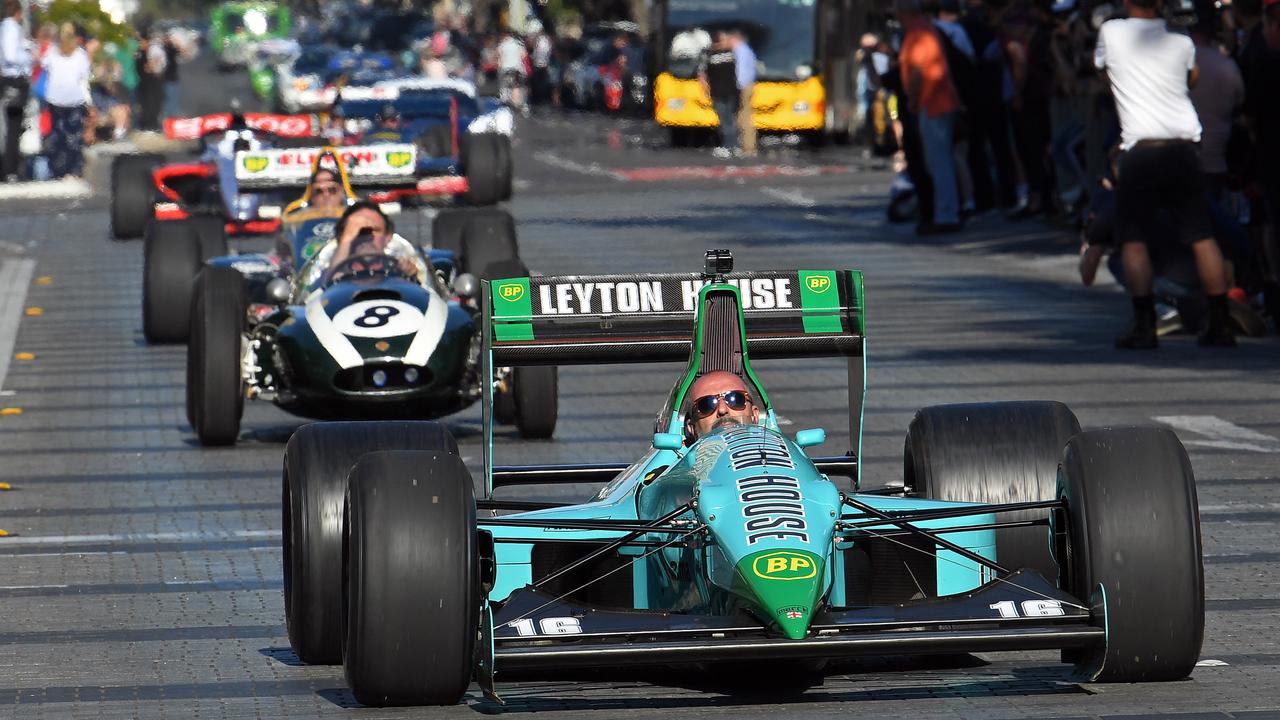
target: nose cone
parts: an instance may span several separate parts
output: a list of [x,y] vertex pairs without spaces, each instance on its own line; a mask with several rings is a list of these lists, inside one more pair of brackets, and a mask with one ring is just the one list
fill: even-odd
[[754,598],[761,613],[772,620],[787,638],[800,640],[806,636],[818,598],[824,586],[824,561],[820,556],[805,550],[774,550],[762,551],[746,556],[738,563],[737,571],[748,591],[747,595]]

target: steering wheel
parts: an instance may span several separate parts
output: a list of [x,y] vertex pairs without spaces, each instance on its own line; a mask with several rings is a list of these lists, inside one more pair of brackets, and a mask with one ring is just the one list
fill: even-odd
[[408,274],[400,267],[400,258],[379,253],[352,255],[330,270],[328,284],[352,280],[376,278],[398,277],[409,278]]

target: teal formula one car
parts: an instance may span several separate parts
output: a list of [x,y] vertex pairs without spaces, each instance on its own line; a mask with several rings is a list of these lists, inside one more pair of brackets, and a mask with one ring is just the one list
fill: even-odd
[[[341,663],[357,700],[369,705],[456,704],[474,681],[492,700],[504,671],[634,665],[764,663],[770,677],[850,657],[1058,649],[1084,682],[1167,681],[1188,676],[1198,659],[1204,624],[1203,577],[1195,484],[1184,448],[1167,428],[1116,428],[1083,432],[1069,409],[1053,401],[939,406],[921,409],[907,430],[903,486],[862,490],[859,483],[865,336],[861,272],[837,270],[732,273],[728,253],[712,251],[703,274],[531,277],[483,283],[483,362],[486,373],[495,366],[688,360],[659,414],[651,446],[632,462],[550,466],[492,466],[490,413],[484,415],[484,463],[480,495],[449,431],[435,423],[314,424],[301,428],[287,445],[284,474],[284,583],[289,641],[305,663]],[[809,457],[804,449],[824,441],[820,429],[784,435],[751,359],[847,357],[851,453],[842,457]],[[696,438],[683,431],[696,378],[716,370],[738,374],[761,411],[759,424],[729,424]],[[592,500],[581,504],[502,500],[494,494],[502,485],[602,483]]]

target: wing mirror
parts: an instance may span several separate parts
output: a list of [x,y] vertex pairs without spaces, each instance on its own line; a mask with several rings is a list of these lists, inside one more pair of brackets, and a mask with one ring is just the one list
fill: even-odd
[[452,285],[453,292],[459,297],[473,300],[477,297],[478,289],[478,283],[475,276],[469,273],[460,273],[454,279]]
[[653,437],[653,448],[661,450],[680,450],[683,446],[683,438],[680,434],[672,433],[656,433]]
[[821,428],[815,428],[798,431],[795,438],[796,444],[802,448],[819,445],[825,442],[825,430]]
[[265,294],[271,301],[277,304],[283,304],[288,301],[291,293],[290,283],[286,280],[282,278],[274,278],[268,282],[265,288]]

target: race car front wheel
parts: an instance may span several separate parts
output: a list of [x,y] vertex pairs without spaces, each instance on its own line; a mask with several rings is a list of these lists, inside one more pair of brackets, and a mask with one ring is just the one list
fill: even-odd
[[1075,673],[1084,680],[1098,682],[1135,682],[1177,680],[1190,675],[1199,657],[1204,631],[1204,577],[1197,497],[1193,472],[1185,449],[1171,429],[1159,427],[1133,427],[1090,431],[1079,434],[1065,446],[1057,492],[1067,509],[1054,513],[1053,525],[1056,551],[1063,566],[1061,587],[1090,605],[1096,614],[1095,621],[1106,628],[1106,640],[1101,645],[1064,654],[1064,659],[1075,662]]
[[509,147],[502,147],[510,141],[505,135],[485,134],[468,134],[463,137],[462,148],[462,161],[468,183],[467,201],[473,205],[484,206],[496,204],[509,194],[510,176],[512,172]]
[[[958,404],[927,407],[919,410],[910,424],[904,447],[904,485],[915,495],[931,499],[995,504],[1052,500],[1056,497],[1057,467],[1067,441],[1081,431],[1078,420],[1065,404],[1049,401],[1012,402]],[[1010,569],[1032,568],[1052,583],[1059,572],[1051,554],[1047,529],[1041,526],[996,530],[996,561]],[[1002,513],[996,518],[1002,522],[1047,519],[1048,510]]]
[[293,434],[286,446],[282,482],[283,569],[286,623],[291,646],[299,659],[308,664],[337,664],[341,659],[343,504],[347,477],[352,467],[363,454],[384,450],[413,450],[457,452],[456,441],[442,424],[424,421],[376,422],[324,422],[305,425]]
[[245,320],[246,296],[243,275],[230,267],[206,267],[199,275],[191,308],[191,336],[188,344],[186,401],[188,418],[203,446],[234,445],[239,433],[244,401],[244,385],[241,359]]
[[383,452],[364,456],[351,471],[346,498],[346,543],[344,547],[344,593],[343,663],[347,681],[358,702],[372,706],[407,705],[452,705],[460,701],[471,680],[482,596],[473,480],[457,451]]
[[202,265],[203,255],[200,240],[192,226],[182,221],[155,221],[148,225],[144,239],[143,280],[142,294],[143,306],[143,329],[146,340],[152,344],[185,342],[189,336],[191,304],[194,280]]
[[163,161],[163,156],[152,154],[119,155],[112,162],[110,178],[111,190],[110,224],[112,238],[119,240],[140,238],[153,217],[156,188],[151,171]]

